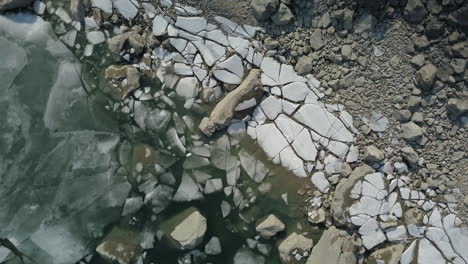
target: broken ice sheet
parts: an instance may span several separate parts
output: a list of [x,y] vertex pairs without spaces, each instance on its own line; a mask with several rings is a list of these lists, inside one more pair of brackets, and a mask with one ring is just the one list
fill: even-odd
[[361,116],[362,121],[374,131],[377,132],[381,132],[385,131],[389,123],[388,119],[380,113],[378,112],[373,111],[370,113],[366,113]]
[[[10,15],[0,16],[0,38],[2,59],[15,57],[16,63],[9,64],[7,68],[0,66],[0,79],[8,81],[8,89],[0,88],[0,100],[3,113],[0,117],[0,133],[7,138],[7,144],[0,144],[0,213],[0,237],[8,238],[19,250],[39,263],[74,263],[85,255],[89,243],[100,237],[105,226],[119,218],[122,205],[129,192],[130,187],[124,175],[114,174],[119,165],[116,160],[116,148],[119,142],[119,135],[104,131],[111,131],[112,127],[105,128],[102,118],[106,115],[95,113],[93,103],[103,103],[95,98],[87,98],[79,76],[79,67],[73,54],[59,41],[53,35],[50,24],[31,14],[20,13]],[[0,261],[5,260],[11,252],[1,250]],[[44,66],[51,70],[43,72]]]

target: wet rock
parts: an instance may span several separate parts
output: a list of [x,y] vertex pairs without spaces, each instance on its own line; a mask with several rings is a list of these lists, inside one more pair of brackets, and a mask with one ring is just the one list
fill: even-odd
[[13,9],[26,7],[31,4],[32,4],[33,0],[3,0],[1,1],[0,2],[0,11],[4,11]]
[[450,98],[448,102],[446,106],[446,107],[450,114],[451,114],[455,117],[457,117],[466,113],[468,113],[468,99],[464,98]]
[[[175,243],[175,247],[182,250],[188,250],[196,248],[203,240],[203,238],[207,230],[207,223],[206,219],[197,209],[192,207],[182,212],[170,219],[166,222],[162,224],[164,232],[169,235],[170,239],[172,239]],[[173,229],[171,230],[164,230],[166,229]]]
[[267,218],[260,222],[256,227],[256,231],[262,236],[266,238],[269,238],[274,236],[278,233],[284,231],[285,227],[285,226],[275,215],[271,214],[267,217]]
[[127,65],[123,66],[115,65],[110,65],[105,71],[105,78],[108,82],[108,86],[104,87],[104,92],[109,93],[114,100],[123,100],[130,92],[134,90],[140,86],[140,79],[141,75],[139,71],[135,67]]
[[96,252],[104,259],[110,263],[131,264],[135,262],[137,258],[141,255],[142,249],[140,246],[140,241],[141,237],[140,233],[132,230],[118,227],[114,227],[110,233],[104,238],[100,245],[96,248]]
[[[291,253],[296,250],[303,255],[306,253],[308,254],[310,250],[313,246],[313,240],[307,238],[302,235],[298,234],[294,232],[294,233],[290,234],[287,238],[280,243],[278,248],[280,256],[283,261],[287,263],[291,263],[292,257]],[[316,263],[320,263],[322,262],[318,262]]]
[[404,245],[398,244],[400,245],[395,245],[386,247],[375,251],[370,255],[368,259],[368,263],[376,263],[395,264],[399,264],[400,259],[404,249]]
[[435,81],[437,71],[437,67],[431,64],[428,64],[424,66],[416,73],[415,80],[416,78],[416,84],[423,89],[428,89],[426,90],[432,89],[433,86]]
[[276,10],[279,3],[279,0],[252,0],[251,3],[252,10],[253,14],[257,20],[265,20],[269,18]]
[[218,255],[222,253],[222,250],[219,238],[217,237],[212,237],[205,246],[205,253],[209,255]]
[[227,94],[215,107],[209,117],[205,117],[202,121],[199,126],[200,129],[205,135],[210,136],[218,129],[220,129],[228,125],[232,118],[234,113],[234,109],[242,102],[254,97],[255,93],[262,90],[262,85],[260,81],[260,76],[261,72],[258,70],[251,70],[251,71],[244,81],[234,90]]
[[347,232],[336,229],[337,228],[333,226],[326,230],[323,234],[316,246],[313,249],[310,256],[307,261],[307,264],[325,263],[330,264],[340,264],[344,263],[349,264],[357,264],[357,259],[354,253],[356,246],[351,236],[347,234]]
[[279,26],[283,26],[288,24],[293,20],[294,16],[291,11],[285,4],[281,3],[278,9],[272,17],[272,20],[274,24]]
[[236,253],[234,257],[234,264],[264,264],[265,262],[265,258],[255,253],[251,250],[249,248],[243,247],[245,248],[240,248]]
[[424,6],[421,0],[408,0],[407,4],[404,11],[404,14],[407,20],[412,23],[418,23],[422,21],[426,17],[427,13],[427,11]]
[[313,61],[312,57],[307,56],[303,56],[299,58],[295,66],[295,69],[298,74],[305,75],[312,72],[313,66]]
[[140,54],[143,50],[145,46],[146,43],[144,38],[138,33],[134,31],[130,33],[129,36],[128,40],[130,45],[134,50],[136,54]]
[[401,126],[402,132],[402,137],[406,140],[411,141],[415,141],[420,138],[423,134],[423,129],[419,126],[413,122],[409,122],[407,123],[406,123]]
[[366,146],[364,150],[364,157],[363,155],[364,160],[368,161],[369,162],[378,162],[382,161],[385,157],[385,153],[373,145],[370,146]]

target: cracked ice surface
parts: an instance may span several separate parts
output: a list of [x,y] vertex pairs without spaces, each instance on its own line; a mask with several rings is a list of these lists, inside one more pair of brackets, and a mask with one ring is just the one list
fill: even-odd
[[[282,64],[271,57],[265,57],[256,50],[257,43],[252,39],[258,29],[244,25],[239,25],[225,18],[215,17],[220,27],[207,23],[202,17],[178,17],[176,21],[165,20],[173,30],[167,30],[170,42],[177,51],[170,53],[160,48],[155,49],[154,54],[160,60],[158,76],[163,83],[170,83],[172,79],[166,72],[170,72],[169,68],[174,67],[175,72],[185,79],[192,75],[198,78],[201,89],[215,90],[218,85],[240,84],[247,70],[257,67],[262,70],[261,80],[268,95],[257,105],[251,118],[243,121],[248,124],[247,133],[258,143],[273,162],[281,165],[300,177],[310,176],[319,158],[325,158],[330,153],[338,158],[338,163],[347,158],[349,148],[353,148],[354,136],[351,116],[338,105],[327,105],[319,101],[323,95],[320,83],[311,75],[304,77],[298,75],[290,65]],[[153,31],[159,34],[166,31],[166,23],[154,24]],[[229,56],[227,50],[234,50],[237,54]],[[155,19],[161,20],[165,16],[159,15]],[[220,98],[215,93],[211,98]],[[187,101],[186,108],[193,104]],[[341,165],[331,164],[336,167]]]
[[[74,263],[85,255],[90,241],[101,236],[104,227],[119,218],[121,208],[130,188],[124,174],[114,174],[118,167],[115,151],[119,138],[114,124],[93,118],[98,114],[92,107],[93,98],[88,99],[78,75],[80,66],[64,45],[54,37],[50,24],[31,14],[0,15],[0,57],[6,58],[0,67],[0,98],[2,113],[0,120],[0,133],[7,144],[0,144],[0,213],[0,236],[9,239],[21,250],[40,263]],[[0,248],[0,262],[6,259],[11,252]],[[43,72],[44,64],[55,71]]]
[[[394,243],[400,243],[405,242],[407,246],[401,258],[401,264],[413,263],[414,259],[418,264],[461,263],[468,263],[468,254],[464,248],[468,242],[468,229],[461,227],[461,221],[453,212],[449,203],[432,199],[431,194],[420,191],[411,191],[406,184],[409,180],[406,176],[397,177],[378,172],[366,175],[353,186],[350,192],[350,198],[354,201],[348,209],[350,223],[359,227],[359,233],[363,241],[363,245],[369,250],[379,245],[387,242]],[[422,221],[417,223],[409,223],[407,218],[403,225],[391,225],[385,228],[381,223],[397,223],[408,209],[415,206],[419,209],[423,217]],[[414,253],[416,248],[418,253]]]

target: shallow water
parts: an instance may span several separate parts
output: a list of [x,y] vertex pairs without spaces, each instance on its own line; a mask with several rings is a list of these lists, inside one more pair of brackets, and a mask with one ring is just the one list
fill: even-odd
[[[118,164],[118,148],[125,140],[134,145],[143,143],[157,149],[161,148],[159,135],[136,130],[132,119],[126,115],[112,112],[113,103],[102,91],[103,70],[114,61],[102,44],[96,48],[92,57],[77,61],[74,55],[59,43],[44,39],[40,41],[18,40],[12,30],[0,30],[0,54],[13,54],[17,65],[0,66],[0,75],[4,81],[0,88],[1,107],[6,114],[0,118],[2,139],[0,146],[0,226],[6,227],[0,231],[0,237],[9,238],[20,250],[40,263],[66,263],[69,258],[79,259],[95,248],[99,241],[113,225],[121,225],[139,229],[145,226],[157,230],[160,223],[187,208],[194,206],[208,219],[208,230],[199,248],[202,252],[204,245],[213,235],[220,238],[223,254],[207,258],[206,263],[231,263],[235,252],[246,243],[246,238],[254,238],[256,221],[272,212],[285,223],[288,234],[295,231],[305,232],[316,242],[321,233],[320,228],[309,224],[304,214],[304,197],[296,193],[300,189],[310,191],[311,182],[307,179],[299,179],[281,167],[272,164],[252,141],[246,137],[237,140],[231,139],[232,156],[243,148],[265,164],[270,173],[261,186],[271,185],[270,189],[262,194],[259,190],[259,184],[251,180],[242,169],[238,183],[243,194],[252,193],[256,200],[240,212],[235,207],[229,216],[223,219],[220,207],[221,200],[230,201],[223,192],[204,196],[205,200],[186,203],[173,203],[155,219],[150,210],[143,209],[135,215],[136,222],[128,217],[120,217],[121,207],[128,194],[139,195],[136,186],[131,187],[127,182],[135,165],[122,166]],[[149,250],[146,260],[158,263],[175,263],[177,259],[186,253],[170,249],[156,240],[154,249]],[[271,240],[258,240],[272,246],[272,253],[267,259],[267,263],[280,263],[276,247],[286,235],[286,232]],[[184,109],[182,103],[178,101],[176,109],[180,116],[189,115],[197,125],[203,115]],[[221,178],[226,187],[226,172],[211,166],[204,166],[201,170],[216,178]],[[185,158],[181,157],[169,169],[179,182],[184,170],[183,165]],[[9,263],[16,261],[8,251],[0,248],[0,261],[12,259]],[[141,84],[151,87],[153,93],[161,88],[159,82]],[[191,143],[193,131],[185,130],[187,143]],[[90,263],[103,263],[98,256],[94,254]],[[54,37],[49,28],[45,27],[42,33]],[[280,197],[287,192],[288,206]],[[214,140],[200,137],[206,144]],[[157,103],[146,103],[151,107],[155,107]],[[214,139],[226,133],[221,131]]]

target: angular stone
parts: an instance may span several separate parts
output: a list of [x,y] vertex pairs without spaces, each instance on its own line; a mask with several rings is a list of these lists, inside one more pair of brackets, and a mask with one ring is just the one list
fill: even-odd
[[336,227],[332,226],[323,233],[319,241],[312,251],[307,261],[307,264],[325,263],[330,264],[357,264],[357,259],[354,253],[357,247],[354,242],[351,236],[347,234],[347,232],[336,229]]
[[135,18],[138,13],[138,9],[136,5],[133,3],[139,3],[137,2],[133,2],[130,0],[113,0],[114,6],[124,18],[128,20],[133,20],[131,19]]
[[[196,209],[192,207],[182,212],[170,219],[165,223],[163,223],[163,231],[165,224],[169,226],[166,231],[174,242],[176,248],[183,250],[188,250],[196,248],[203,240],[203,238],[207,230],[207,221],[205,217]],[[172,228],[170,227],[175,226]]]
[[256,226],[256,230],[262,237],[269,238],[275,236],[276,234],[285,230],[285,226],[275,215],[271,214],[270,214],[262,221]]
[[[268,157],[272,159],[278,155],[285,147],[289,145],[284,137],[274,124],[267,124],[261,125],[256,127],[257,141],[260,146],[265,152]],[[271,142],[275,142],[275,144],[271,144]]]
[[123,264],[131,264],[135,262],[137,258],[141,255],[142,249],[140,246],[140,233],[136,232],[132,230],[115,227],[103,240],[100,245],[96,248],[96,252],[104,259],[110,263],[115,262]]
[[212,237],[205,246],[205,253],[209,255],[218,255],[222,253],[222,250],[219,238],[217,237]]
[[294,16],[290,9],[285,5],[286,4],[281,3],[278,9],[271,18],[274,24],[280,26],[284,26],[290,23],[294,18]]
[[152,22],[153,28],[152,26],[152,31],[155,36],[161,36],[166,34],[169,23],[165,20],[163,15],[159,14],[161,15],[157,15],[153,20],[153,24]]
[[304,101],[307,95],[309,94],[310,90],[308,86],[304,83],[300,82],[293,82],[282,87],[282,93],[284,98],[294,102],[299,102]]
[[403,252],[404,246],[400,244],[401,245],[395,245],[386,247],[375,251],[369,256],[368,261],[372,263],[376,263],[395,264],[399,264],[400,259]]
[[269,18],[276,10],[279,3],[279,0],[252,0],[251,2],[251,6],[253,14],[257,20],[265,20]]
[[402,137],[406,140],[410,141],[414,141],[420,138],[423,134],[423,129],[419,126],[413,122],[409,122],[407,123],[406,123],[401,126],[402,132]]
[[433,86],[436,78],[437,69],[434,65],[430,64],[428,64],[424,66],[416,73],[415,80],[416,78],[416,84],[423,89],[427,90],[432,89]]

